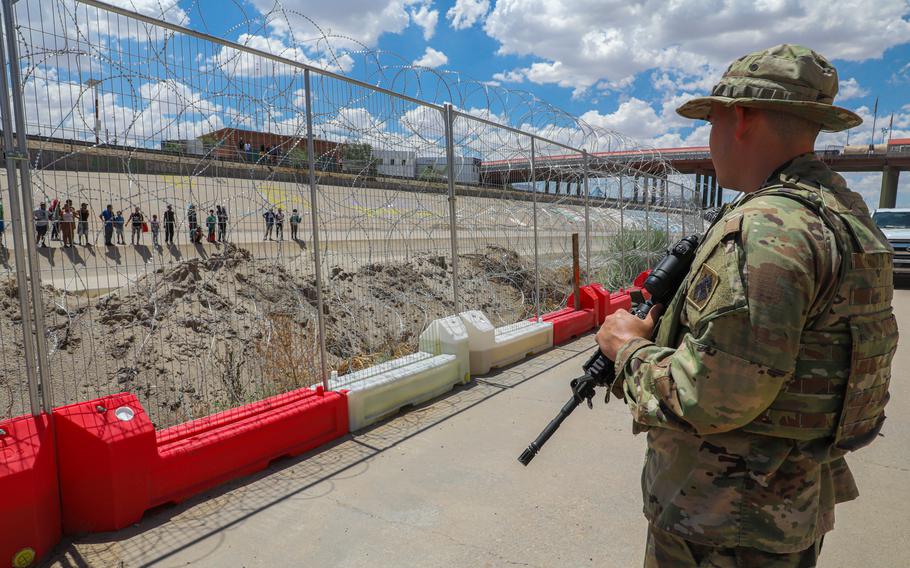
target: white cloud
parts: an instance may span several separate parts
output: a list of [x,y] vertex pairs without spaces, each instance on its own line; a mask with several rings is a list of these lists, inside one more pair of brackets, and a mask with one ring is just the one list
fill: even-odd
[[[187,85],[171,80],[139,84],[135,96],[118,95],[105,91],[105,83],[100,84],[99,93],[98,112],[101,125],[100,136],[101,140],[157,148],[162,140],[193,138],[225,126],[224,116],[233,116],[233,111],[211,102]],[[56,71],[40,71],[32,74],[23,87],[28,132],[49,136],[93,140],[95,106],[91,89],[78,83],[59,79]]]
[[633,85],[635,80],[635,75],[630,75],[620,79],[611,81],[604,80],[597,83],[596,88],[602,91],[619,91],[624,90]]
[[652,85],[656,90],[669,94],[679,92],[708,93],[720,79],[725,69],[712,65],[706,65],[692,72],[684,72],[674,69],[665,69],[656,71],[651,74]]
[[435,68],[444,65],[448,62],[448,57],[442,52],[432,48],[433,47],[427,47],[424,54],[419,58],[413,62],[413,65],[422,67]]
[[583,91],[601,81],[616,81],[651,69],[670,70],[683,76],[674,78],[704,83],[735,58],[756,49],[795,40],[792,30],[800,30],[798,42],[811,46],[829,58],[858,61],[881,56],[886,48],[910,41],[910,4],[902,0],[885,0],[861,3],[836,1],[822,3],[808,0],[753,2],[707,2],[692,0],[627,2],[623,0],[499,0],[486,19],[484,28],[489,35],[500,42],[500,54],[537,57],[540,61],[517,70],[532,82],[557,84]]
[[112,5],[129,9],[142,14],[152,16],[183,25],[188,24],[188,14],[178,5],[180,0],[109,0],[108,3]]
[[[207,59],[204,65],[200,66],[200,72],[210,72],[217,68],[228,76],[272,77],[294,73],[298,70],[291,66],[231,48],[223,46],[219,52]],[[301,63],[336,72],[347,72],[353,67],[354,61],[349,54],[323,54],[310,57],[301,46],[290,46],[284,43],[283,38],[246,34],[241,34],[236,41],[242,45]]]
[[602,114],[598,111],[592,110],[581,115],[580,119],[594,126],[621,132],[625,135],[642,140],[662,135],[667,131],[662,119],[648,102],[634,97],[618,105],[617,111],[607,114]]
[[438,10],[431,10],[429,2],[417,6],[417,9],[409,11],[412,21],[423,29],[423,37],[428,42],[434,35],[439,16]]
[[[277,33],[294,38],[296,42],[312,42],[314,37],[319,38],[324,33],[333,47],[337,49],[351,48],[358,49],[361,45],[371,48],[375,46],[380,36],[385,33],[400,33],[412,23],[422,25],[412,19],[409,8],[426,4],[425,0],[341,0],[316,2],[311,0],[249,0],[262,15],[268,15],[268,25]],[[426,18],[430,18],[428,10]]]
[[897,84],[900,83],[905,83],[910,81],[910,63],[907,63],[899,70],[893,73],[889,81],[889,82]]
[[870,209],[874,209],[878,207],[881,190],[881,173],[842,173],[850,189],[860,194]]
[[868,95],[869,91],[861,86],[855,78],[850,78],[845,80],[841,80],[839,84],[839,89],[837,97],[837,101],[839,102],[855,98],[864,97]]
[[[887,128],[890,120],[890,112],[886,113],[880,106],[877,120],[874,120],[872,109],[866,106],[861,106],[853,110],[863,119],[863,124],[846,132],[832,133],[821,133],[816,144],[816,148],[823,149],[830,147],[843,147],[849,140],[849,145],[862,145],[869,144],[873,139],[873,122],[875,122],[875,128],[874,139],[876,144],[882,143],[882,128]],[[894,113],[894,129],[891,134],[891,138],[901,138],[910,137],[910,108],[907,112],[898,111]]]
[[494,81],[516,83],[522,83],[525,79],[525,75],[522,71],[518,70],[513,70],[511,71],[506,71],[493,74],[492,78]]
[[470,28],[485,17],[489,9],[489,0],[456,0],[455,5],[447,11],[446,15],[447,19],[451,20],[451,28],[458,30]]
[[[93,7],[68,1],[20,0],[13,5],[19,25],[17,33],[21,41],[20,54],[28,65],[60,68],[89,76],[101,68],[101,62],[109,58],[113,39],[130,39],[145,42],[159,42],[174,35],[163,28],[118,16],[114,16]],[[111,0],[111,4],[181,25],[190,25],[190,17],[178,4],[179,0]]]
[[222,107],[203,98],[201,94],[193,91],[188,85],[172,80],[166,80],[153,83],[145,83],[139,87],[139,95],[142,101],[147,101],[150,111],[164,115],[193,114],[209,114],[223,111]]

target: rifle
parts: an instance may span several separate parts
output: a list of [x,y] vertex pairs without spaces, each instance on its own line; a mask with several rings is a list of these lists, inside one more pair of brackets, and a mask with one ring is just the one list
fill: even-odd
[[[557,415],[519,457],[519,462],[527,466],[562,423],[582,402],[586,401],[589,408],[593,408],[592,400],[595,394],[595,387],[607,387],[605,403],[609,402],[610,390],[615,379],[614,362],[609,360],[598,347],[595,352],[582,367],[585,374],[571,381],[572,396]],[[645,319],[653,306],[657,304],[667,305],[672,299],[686,277],[692,264],[699,241],[698,235],[692,235],[682,239],[672,247],[661,261],[652,271],[643,286],[651,295],[650,299],[637,305],[631,312],[639,318]]]

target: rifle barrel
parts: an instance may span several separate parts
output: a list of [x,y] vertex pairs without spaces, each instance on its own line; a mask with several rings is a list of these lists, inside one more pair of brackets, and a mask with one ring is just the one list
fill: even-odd
[[522,465],[527,466],[540,450],[547,441],[560,426],[563,421],[578,407],[581,402],[580,397],[573,396],[563,407],[558,414],[544,429],[540,434],[528,447],[520,456],[518,460]]

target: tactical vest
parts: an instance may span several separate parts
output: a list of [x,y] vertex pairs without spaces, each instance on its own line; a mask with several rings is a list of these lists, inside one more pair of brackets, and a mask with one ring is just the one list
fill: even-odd
[[[818,441],[817,453],[821,456],[852,451],[868,444],[876,437],[885,418],[884,408],[889,398],[890,365],[897,346],[898,330],[891,306],[893,292],[892,250],[886,239],[867,215],[858,215],[861,197],[853,192],[834,192],[782,174],[779,183],[745,196],[737,207],[759,196],[783,196],[797,201],[818,215],[833,234],[841,262],[836,289],[824,306],[817,306],[802,333],[794,374],[768,408],[742,430],[748,432],[803,441]],[[678,340],[679,317],[684,306],[685,284],[667,311],[672,314],[669,329],[659,330],[657,342]],[[709,253],[729,231],[724,227],[723,213],[706,236],[704,252],[695,259],[689,275],[695,274]]]

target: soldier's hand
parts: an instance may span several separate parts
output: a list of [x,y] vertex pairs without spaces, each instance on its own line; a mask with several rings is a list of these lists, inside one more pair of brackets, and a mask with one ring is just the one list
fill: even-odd
[[619,350],[626,342],[634,338],[651,338],[658,319],[663,311],[663,306],[658,304],[651,309],[647,317],[643,320],[625,310],[619,310],[607,317],[596,336],[596,340],[601,350],[612,362],[614,361]]

